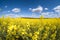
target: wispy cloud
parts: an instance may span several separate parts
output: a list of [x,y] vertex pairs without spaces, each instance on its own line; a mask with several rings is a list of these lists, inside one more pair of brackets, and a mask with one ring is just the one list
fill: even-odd
[[41,13],[45,18],[58,18],[59,16],[54,12],[45,12]]
[[44,8],[44,10],[48,10],[48,8]]
[[5,5],[5,9],[6,8],[9,6]]
[[4,17],[12,17],[13,18],[20,17],[20,15],[16,14],[5,14]]
[[0,11],[2,11],[2,8],[0,8]]
[[13,12],[17,13],[21,11],[21,9],[19,8],[13,8],[12,11]]
[[9,12],[11,11],[6,11]]
[[13,18],[20,17],[32,17],[29,15],[23,15],[15,14],[9,13],[11,14],[5,14],[4,17],[9,17]]

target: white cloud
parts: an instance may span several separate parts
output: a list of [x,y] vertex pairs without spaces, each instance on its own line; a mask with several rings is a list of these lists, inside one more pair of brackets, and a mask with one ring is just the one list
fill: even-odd
[[40,14],[43,10],[43,7],[39,6],[36,8],[31,9],[33,8],[29,8],[29,10],[31,10],[33,12],[40,12]]
[[59,5],[54,8],[53,9],[54,11],[60,13],[60,5]]
[[48,10],[48,8],[45,8],[45,10]]
[[14,8],[13,10],[12,8],[12,12],[13,12],[17,13],[21,11],[22,10],[18,8]]

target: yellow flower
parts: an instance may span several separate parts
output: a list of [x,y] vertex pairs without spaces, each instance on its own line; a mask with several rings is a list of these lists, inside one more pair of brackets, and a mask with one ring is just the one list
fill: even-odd
[[38,36],[37,35],[33,35],[35,36],[32,36],[32,40],[37,40]]
[[29,33],[29,36],[32,37],[32,33]]
[[17,30],[17,26],[15,25],[11,25],[7,27],[9,28],[8,29],[10,30],[15,29],[13,30]]
[[16,36],[16,38],[19,38],[19,36]]
[[39,35],[39,32],[38,31],[33,34]]
[[21,32],[22,35],[27,34],[26,32]]
[[7,32],[10,32],[10,30],[7,30]]
[[16,32],[12,32],[12,35],[16,35]]
[[52,39],[54,37],[55,38],[56,37],[56,33],[55,33],[51,35]]
[[48,32],[50,28],[47,26],[45,27]]

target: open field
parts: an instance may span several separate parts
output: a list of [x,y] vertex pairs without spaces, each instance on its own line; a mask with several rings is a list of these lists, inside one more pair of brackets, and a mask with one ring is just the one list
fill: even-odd
[[7,17],[7,18],[2,17],[1,19],[0,17],[0,40],[60,40],[60,18],[39,18],[41,19],[37,18],[11,18]]

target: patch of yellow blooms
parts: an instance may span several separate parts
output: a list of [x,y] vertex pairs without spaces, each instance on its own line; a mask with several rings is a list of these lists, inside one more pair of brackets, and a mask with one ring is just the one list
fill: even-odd
[[23,18],[12,18],[8,17],[6,18],[2,17],[1,19],[0,17],[0,39],[2,40],[6,40],[4,39],[9,40],[20,40],[18,39],[23,40],[60,40],[60,18],[45,18],[35,19],[31,19],[25,18],[27,19]]

